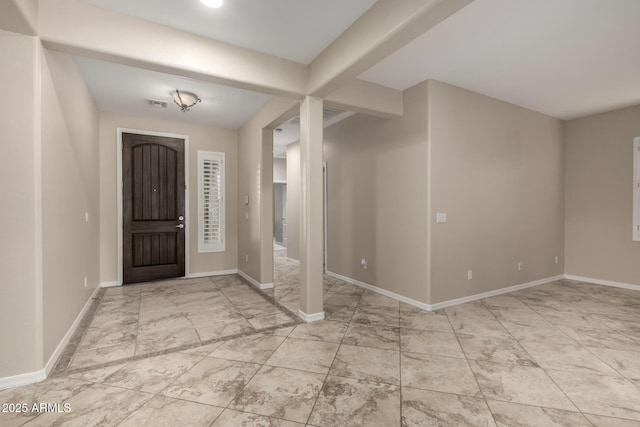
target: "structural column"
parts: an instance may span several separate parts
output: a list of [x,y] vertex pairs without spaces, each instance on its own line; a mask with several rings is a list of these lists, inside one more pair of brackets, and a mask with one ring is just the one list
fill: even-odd
[[301,175],[300,198],[300,305],[299,314],[302,319],[308,322],[324,319],[323,302],[323,169],[323,99],[307,96],[302,102],[300,110],[300,165]]

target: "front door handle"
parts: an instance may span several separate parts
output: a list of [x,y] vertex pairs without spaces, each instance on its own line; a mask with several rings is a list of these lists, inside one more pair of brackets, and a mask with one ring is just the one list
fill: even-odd
[[184,224],[179,224],[175,226],[177,227],[176,228],[184,229],[182,228],[184,228]]

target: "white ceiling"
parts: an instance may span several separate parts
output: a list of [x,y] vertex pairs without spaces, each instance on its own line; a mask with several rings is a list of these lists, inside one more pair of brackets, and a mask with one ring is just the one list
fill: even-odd
[[[397,89],[403,90],[427,79],[437,79],[559,118],[566,119],[640,103],[640,0],[475,0],[471,4],[362,74],[359,78]],[[262,52],[307,64],[373,4],[376,0],[227,0],[221,9],[207,9],[197,0],[81,0],[86,3],[110,9]],[[77,62],[100,108],[106,111],[187,121],[236,129],[270,98],[266,95],[154,72],[78,58]],[[185,115],[172,102],[166,110],[152,108],[145,103],[147,98],[170,101],[169,91],[176,89],[194,91],[204,101]]]
[[[125,66],[101,61],[76,57],[75,62],[88,85],[100,110],[115,113],[158,118],[228,128],[238,128],[272,97],[267,95],[172,75]],[[176,89],[193,92],[203,100],[187,112],[182,112],[172,99],[170,93]],[[167,109],[150,106],[147,101],[149,99],[168,102]]]
[[361,75],[362,79],[402,90],[428,79],[436,79],[559,118],[568,119],[640,103],[640,0],[477,0]]
[[374,4],[377,0],[226,0],[221,8],[209,9],[196,0],[81,0],[85,3],[119,12],[214,39],[304,64],[308,64],[359,17]]

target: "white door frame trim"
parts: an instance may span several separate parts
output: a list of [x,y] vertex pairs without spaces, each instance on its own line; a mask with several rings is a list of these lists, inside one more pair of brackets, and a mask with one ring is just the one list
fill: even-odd
[[184,140],[184,157],[185,201],[185,271],[185,277],[188,277],[190,273],[190,256],[189,228],[190,223],[189,206],[189,136],[185,135],[144,130],[136,129],[123,128],[117,127],[117,142],[116,146],[117,154],[117,219],[118,223],[117,230],[118,237],[117,241],[118,251],[118,279],[117,286],[123,285],[123,208],[122,199],[123,195],[122,164],[122,133],[128,133],[175,138]]

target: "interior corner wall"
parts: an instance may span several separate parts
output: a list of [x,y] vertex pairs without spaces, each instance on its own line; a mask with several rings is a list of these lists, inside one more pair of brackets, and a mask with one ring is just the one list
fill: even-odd
[[[438,303],[556,276],[563,274],[564,232],[564,177],[563,173],[564,127],[563,121],[482,95],[436,81],[429,81],[429,94],[431,174],[431,211],[426,218],[432,222],[431,243],[431,302]],[[435,223],[435,215],[439,212],[447,214],[447,223]],[[473,280],[468,280],[467,273],[470,269],[473,273]],[[523,270],[518,270],[518,262],[523,262]],[[559,263],[555,265],[555,256],[559,256]]]
[[0,221],[4,226],[0,243],[0,269],[2,276],[0,287],[0,347],[0,378],[9,377],[42,369],[41,330],[41,284],[37,279],[39,246],[37,232],[41,195],[39,189],[39,169],[40,145],[37,120],[39,106],[36,93],[38,42],[36,38],[0,31],[0,50],[8,60],[0,61],[0,81],[4,82],[3,95],[12,102],[0,103],[0,139],[2,143],[2,154],[0,158],[0,199],[3,207],[0,211]]
[[566,123],[565,180],[565,252],[566,256],[565,273],[588,278],[640,285],[640,242],[632,241],[633,185],[633,138],[640,136],[640,105],[614,111],[571,120]]
[[287,179],[286,171],[287,169],[287,164],[286,159],[280,158],[273,158],[273,181],[275,182],[286,183]]
[[[327,267],[330,271],[424,303],[429,303],[427,257],[428,230],[427,189],[428,172],[427,85],[422,83],[404,92],[404,113],[402,117],[385,120],[359,115],[355,115],[324,130],[324,158],[327,163],[328,254]],[[361,258],[366,258],[368,265],[366,270],[361,267]]]
[[43,331],[45,361],[50,358],[99,283],[99,212],[98,110],[88,89],[71,56],[44,50],[41,60],[42,116],[42,167],[43,311],[44,326]]
[[[273,166],[271,158],[263,153],[263,129],[292,107],[297,101],[288,98],[274,97],[239,129],[238,138],[238,203],[237,208],[238,218],[238,244],[237,261],[238,269],[259,283],[268,283],[272,282],[272,277],[263,277],[262,259],[263,253],[262,236],[261,205],[263,169],[267,166],[270,170]],[[244,203],[244,196],[248,197],[248,204]],[[272,252],[273,244],[269,243]],[[266,176],[272,177],[271,172]],[[266,158],[270,160],[265,163]],[[272,197],[271,192],[268,197]]]
[[287,220],[287,257],[297,260],[300,260],[300,187],[301,181],[300,158],[300,143],[296,142],[287,146],[286,180],[287,182],[286,196],[287,200],[286,212]]
[[[100,278],[103,283],[118,282],[118,257],[117,170],[117,128],[185,135],[189,137],[189,153],[185,153],[189,160],[189,175],[188,179],[189,203],[189,263],[187,270],[189,274],[203,274],[237,269],[237,235],[238,227],[237,220],[238,150],[237,145],[238,135],[236,130],[165,120],[100,112]],[[197,188],[197,150],[225,152],[225,230],[225,252],[198,253]]]

